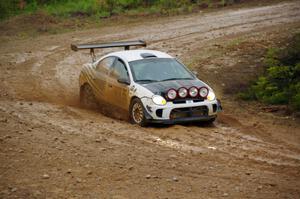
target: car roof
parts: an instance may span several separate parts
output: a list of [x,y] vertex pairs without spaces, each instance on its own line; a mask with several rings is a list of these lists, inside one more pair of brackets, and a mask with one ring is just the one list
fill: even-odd
[[115,56],[119,57],[125,61],[129,62],[143,59],[148,57],[163,58],[173,58],[173,57],[163,52],[152,50],[127,50],[125,51],[120,51],[111,53],[106,56]]

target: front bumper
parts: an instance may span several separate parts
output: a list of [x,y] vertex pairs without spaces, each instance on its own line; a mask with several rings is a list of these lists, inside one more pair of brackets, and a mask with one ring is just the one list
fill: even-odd
[[198,117],[182,118],[175,119],[163,120],[152,120],[154,119],[148,120],[150,123],[165,124],[169,124],[186,123],[193,122],[204,121],[208,121],[216,118],[218,116],[214,115],[216,116],[210,116]]
[[222,110],[221,104],[219,100],[210,101],[206,100],[200,102],[196,102],[193,100],[186,100],[185,103],[176,104],[172,102],[167,102],[167,105],[161,106],[154,104],[150,98],[142,98],[141,100],[144,106],[146,113],[146,117],[149,122],[158,123],[170,124],[186,122],[203,121],[208,121],[217,117],[217,113]]

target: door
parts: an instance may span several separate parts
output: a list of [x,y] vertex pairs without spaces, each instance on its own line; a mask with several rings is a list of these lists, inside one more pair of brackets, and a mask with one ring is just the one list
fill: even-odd
[[108,85],[108,91],[107,95],[111,96],[110,97],[110,103],[115,106],[124,110],[128,110],[129,104],[129,88],[130,80],[128,71],[126,66],[123,60],[116,58],[116,59],[113,65],[109,74],[107,83]]
[[114,57],[110,56],[112,57],[107,57],[100,61],[96,66],[94,72],[93,70],[94,74],[92,75],[93,79],[93,84],[92,86],[95,94],[98,99],[106,102],[108,101],[107,98],[106,94],[107,86],[108,86],[107,83],[109,72],[115,60],[115,57]]

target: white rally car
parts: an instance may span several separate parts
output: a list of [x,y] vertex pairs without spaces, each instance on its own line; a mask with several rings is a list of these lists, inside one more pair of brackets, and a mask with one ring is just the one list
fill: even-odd
[[[210,123],[214,121],[218,113],[221,109],[220,101],[216,98],[214,91],[209,86],[199,79],[181,63],[175,58],[163,52],[151,50],[129,50],[130,46],[146,46],[146,42],[140,41],[117,42],[101,44],[70,45],[74,51],[85,49],[89,49],[93,58],[93,62],[84,66],[81,72],[79,80],[80,86],[80,100],[84,107],[95,107],[95,105],[103,107],[109,107],[109,111],[119,114],[126,113],[132,122],[141,126],[145,126],[149,123],[160,123],[171,124],[181,122],[204,121]],[[125,47],[124,51],[115,52],[108,54],[97,60],[95,58],[94,49],[101,48],[110,48],[112,47]]]

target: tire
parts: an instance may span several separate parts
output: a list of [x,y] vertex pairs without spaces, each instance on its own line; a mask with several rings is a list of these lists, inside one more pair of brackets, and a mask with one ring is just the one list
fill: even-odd
[[83,108],[90,109],[97,109],[98,107],[97,101],[92,89],[90,85],[88,84],[84,84],[80,89],[80,103]]
[[146,120],[145,114],[145,110],[143,105],[140,99],[136,98],[132,100],[129,111],[130,111],[130,119],[131,123],[136,124],[137,124],[142,127],[144,127],[148,125],[147,118]]

